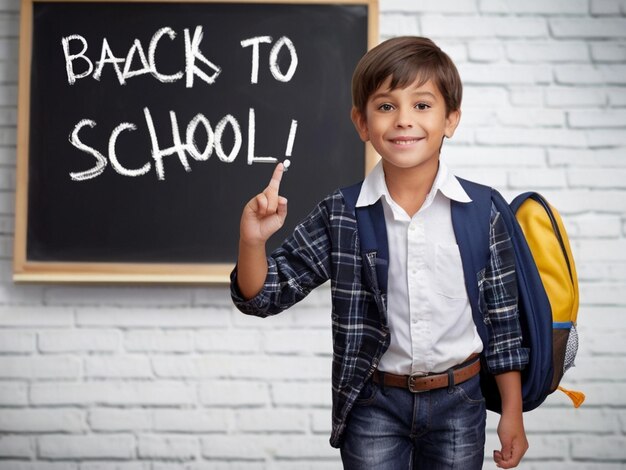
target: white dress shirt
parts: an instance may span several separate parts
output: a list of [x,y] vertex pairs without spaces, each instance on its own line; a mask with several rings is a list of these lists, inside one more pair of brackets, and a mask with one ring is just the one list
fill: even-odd
[[441,161],[432,188],[419,211],[412,217],[390,197],[381,161],[364,180],[356,206],[361,207],[373,204],[382,198],[388,239],[389,255],[387,312],[391,338],[390,346],[380,360],[379,370],[396,374],[406,374],[440,372],[461,363],[472,354],[482,352],[483,345],[475,327],[465,285],[460,255],[452,225],[450,201],[470,202],[471,200],[458,181]]

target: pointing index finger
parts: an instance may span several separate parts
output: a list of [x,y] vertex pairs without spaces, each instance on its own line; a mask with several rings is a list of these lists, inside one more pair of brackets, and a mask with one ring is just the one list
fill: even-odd
[[275,168],[270,181],[267,188],[274,190],[278,193],[280,185],[284,171],[284,166],[282,163],[278,163]]

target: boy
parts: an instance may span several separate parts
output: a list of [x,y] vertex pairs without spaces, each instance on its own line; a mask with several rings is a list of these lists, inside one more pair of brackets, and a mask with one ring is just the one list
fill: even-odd
[[[427,38],[404,37],[387,40],[367,53],[355,68],[352,85],[353,99],[352,119],[362,141],[370,141],[382,159],[360,185],[354,206],[345,195],[355,188],[337,191],[322,201],[273,255],[266,257],[265,241],[283,225],[287,212],[287,200],[278,193],[284,166],[278,164],[267,188],[244,207],[241,222],[238,264],[231,277],[232,296],[238,308],[244,313],[262,316],[274,315],[305,297],[312,289],[330,279],[332,292],[333,354],[333,424],[330,444],[340,448],[344,469],[454,469],[471,470],[483,467],[486,410],[479,384],[480,364],[495,376],[502,400],[502,413],[498,429],[502,449],[493,453],[498,467],[515,468],[528,448],[523,424],[520,371],[528,361],[528,351],[521,346],[514,261],[510,239],[494,206],[488,228],[489,258],[484,269],[467,279],[455,235],[455,207],[473,204],[465,188],[438,159],[443,139],[452,136],[459,122],[462,87],[458,72],[449,57]],[[484,322],[479,333],[471,311],[480,310]],[[363,211],[369,211],[372,230],[362,223]]]

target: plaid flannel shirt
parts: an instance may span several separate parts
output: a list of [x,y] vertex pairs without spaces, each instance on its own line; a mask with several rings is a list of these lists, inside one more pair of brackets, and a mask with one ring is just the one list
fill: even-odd
[[[354,208],[347,207],[341,191],[337,190],[321,202],[268,259],[268,274],[262,291],[254,298],[246,301],[237,289],[236,268],[231,275],[231,294],[236,307],[245,314],[265,317],[276,314],[300,301],[314,288],[327,281],[331,281],[333,343],[332,376],[332,430],[330,442],[333,447],[340,447],[348,415],[363,385],[374,372],[382,355],[389,345],[389,331],[386,320],[386,299],[376,282],[376,260],[371,257],[362,258]],[[521,344],[521,331],[518,319],[515,260],[510,239],[498,212],[492,207],[490,234],[490,262],[476,275],[480,293],[478,301],[488,335],[483,354],[489,372],[494,374],[523,369],[528,360],[528,352]]]

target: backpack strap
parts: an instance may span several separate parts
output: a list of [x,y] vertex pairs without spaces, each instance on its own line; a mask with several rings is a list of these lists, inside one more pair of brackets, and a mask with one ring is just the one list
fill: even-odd
[[364,207],[356,207],[356,203],[362,187],[362,182],[340,190],[349,209],[354,210],[357,222],[359,240],[361,254],[364,260],[374,260],[376,268],[376,279],[369,275],[369,271],[365,270],[366,278],[370,283],[372,288],[386,295],[388,280],[388,263],[389,257],[387,235],[382,201],[378,200],[375,204]]
[[472,201],[467,203],[451,201],[451,210],[453,227],[457,243],[460,251],[463,268],[465,282],[475,325],[483,343],[488,344],[488,334],[482,313],[479,306],[480,301],[479,284],[479,273],[486,267],[489,260],[489,237],[491,210],[491,188],[461,178],[457,178]]

